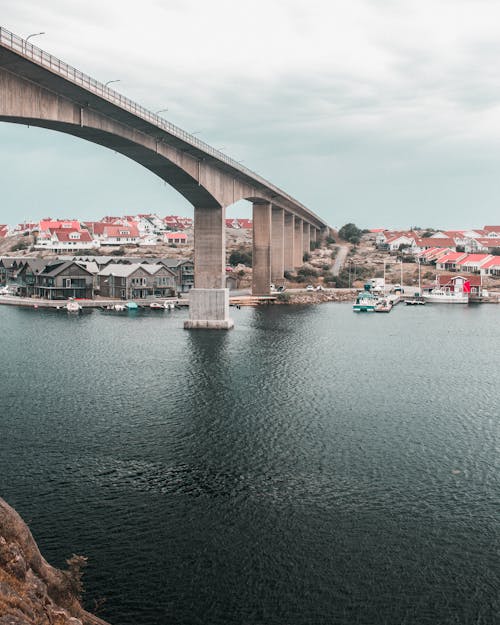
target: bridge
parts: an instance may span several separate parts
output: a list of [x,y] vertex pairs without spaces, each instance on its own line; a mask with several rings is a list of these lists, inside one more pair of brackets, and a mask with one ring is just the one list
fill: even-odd
[[130,158],[154,173],[184,196],[194,206],[194,287],[191,292],[189,320],[185,322],[185,328],[230,328],[233,324],[229,316],[229,295],[225,285],[225,212],[227,207],[243,198],[253,203],[253,265],[252,294],[268,296],[271,283],[283,280],[285,271],[293,270],[302,264],[303,254],[311,249],[311,244],[328,224],[295,199],[251,170],[187,132],[9,31],[0,27],[0,121],[22,124],[60,131],[109,148]]

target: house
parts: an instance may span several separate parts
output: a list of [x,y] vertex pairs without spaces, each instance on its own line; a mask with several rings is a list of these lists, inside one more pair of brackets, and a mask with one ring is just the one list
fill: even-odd
[[0,224],[0,239],[2,239],[8,236],[9,230],[9,229],[8,225],[4,224]]
[[26,260],[26,258],[16,258],[2,257],[0,260],[0,285],[3,286],[16,281],[17,277],[17,273],[19,269]]
[[38,238],[35,245],[35,249],[51,250],[61,254],[67,251],[87,250],[95,248],[97,246],[88,230],[74,230],[67,228],[61,228],[53,229],[49,229],[50,237]]
[[140,235],[138,227],[132,223],[125,225],[114,225],[106,224],[102,227],[96,227],[94,236],[101,246],[108,245],[114,245],[114,246],[139,244],[140,240]]
[[467,256],[467,254],[462,252],[453,252],[449,251],[436,260],[436,268],[440,270],[455,271],[457,267],[456,262],[465,259]]
[[480,273],[480,269],[482,265],[488,261],[492,257],[488,254],[468,254],[467,256],[459,261],[456,261],[456,266],[457,270],[461,272],[474,273]]
[[168,297],[175,294],[176,288],[176,273],[162,264],[134,263],[130,264],[112,263],[103,268],[98,274],[99,288],[100,295],[104,297],[127,299],[142,299],[150,297]]
[[34,296],[54,300],[68,299],[69,297],[78,298],[93,298],[93,278],[92,274],[78,263],[74,261],[56,261],[46,265],[36,276],[35,279]]
[[429,249],[432,248],[449,249],[456,252],[456,241],[452,238],[446,237],[437,237],[421,238],[416,240],[416,246],[421,250]]
[[186,259],[175,259],[163,258],[158,261],[176,273],[176,290],[179,292],[188,292],[194,285],[194,264],[192,260]]
[[420,252],[416,254],[416,257],[419,258],[421,263],[428,264],[433,264],[452,251],[448,248],[431,247]]
[[182,232],[167,232],[164,234],[165,240],[168,244],[183,245],[187,245],[188,241],[188,237],[186,233]]
[[491,276],[500,277],[500,256],[494,256],[481,265],[480,270],[480,274],[483,276]]
[[26,259],[19,268],[17,272],[16,282],[19,288],[19,294],[24,297],[31,297],[35,295],[36,278],[39,273],[43,271],[46,266],[52,262],[47,259]]
[[456,290],[473,295],[482,295],[482,285],[480,276],[470,276],[452,275],[442,274],[436,277],[437,287],[444,289],[448,289],[453,292]]
[[485,225],[483,229],[486,234],[484,235],[490,237],[488,236],[496,237],[500,238],[500,225],[495,225],[497,226],[491,225]]

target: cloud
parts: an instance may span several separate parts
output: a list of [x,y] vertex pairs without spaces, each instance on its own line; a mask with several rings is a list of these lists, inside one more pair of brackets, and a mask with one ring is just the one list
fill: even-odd
[[[145,0],[141,3],[52,0],[41,5],[30,0],[19,3],[9,0],[3,8],[4,25],[23,35],[43,30],[48,34],[32,41],[102,81],[120,79],[116,89],[153,110],[168,108],[163,116],[189,131],[201,131],[199,136],[275,183],[336,224],[348,217],[366,226],[383,218],[404,226],[416,210],[432,224],[444,216],[447,225],[482,225],[474,220],[492,221],[499,199],[495,173],[500,163],[500,85],[496,76],[500,53],[500,8],[494,1],[366,0],[257,0],[244,2],[187,0]],[[159,199],[148,175],[141,180],[143,196],[155,205]],[[14,138],[0,127],[0,138],[5,149]],[[58,143],[59,150],[50,156],[53,166],[68,147]],[[103,159],[102,148],[93,148],[96,160]],[[470,211],[479,202],[482,208],[474,213]]]

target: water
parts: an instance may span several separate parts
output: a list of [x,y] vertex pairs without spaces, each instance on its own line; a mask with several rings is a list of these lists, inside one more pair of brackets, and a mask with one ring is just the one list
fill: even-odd
[[233,310],[236,327],[232,332],[182,331],[183,312],[112,315],[96,312],[83,316],[0,307],[1,346],[0,411],[0,494],[26,518],[47,560],[60,567],[73,552],[88,556],[86,603],[91,609],[95,600],[106,599],[100,615],[116,625],[332,625],[438,625],[498,624],[500,575],[499,381],[500,307],[397,307],[390,315],[354,315],[348,305],[333,304],[311,307]]

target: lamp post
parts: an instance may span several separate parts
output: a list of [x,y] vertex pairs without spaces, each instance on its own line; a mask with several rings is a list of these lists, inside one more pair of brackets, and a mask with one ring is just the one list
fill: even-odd
[[33,33],[27,36],[24,42],[24,52],[26,53],[27,46],[26,45],[28,42],[30,38],[46,34],[44,31],[43,32]]
[[165,112],[169,110],[168,108],[165,108],[155,111],[155,114],[158,115],[163,112]]
[[112,83],[120,82],[120,79],[113,79],[115,80],[111,80],[107,81],[104,85],[104,88],[107,88],[108,85]]

